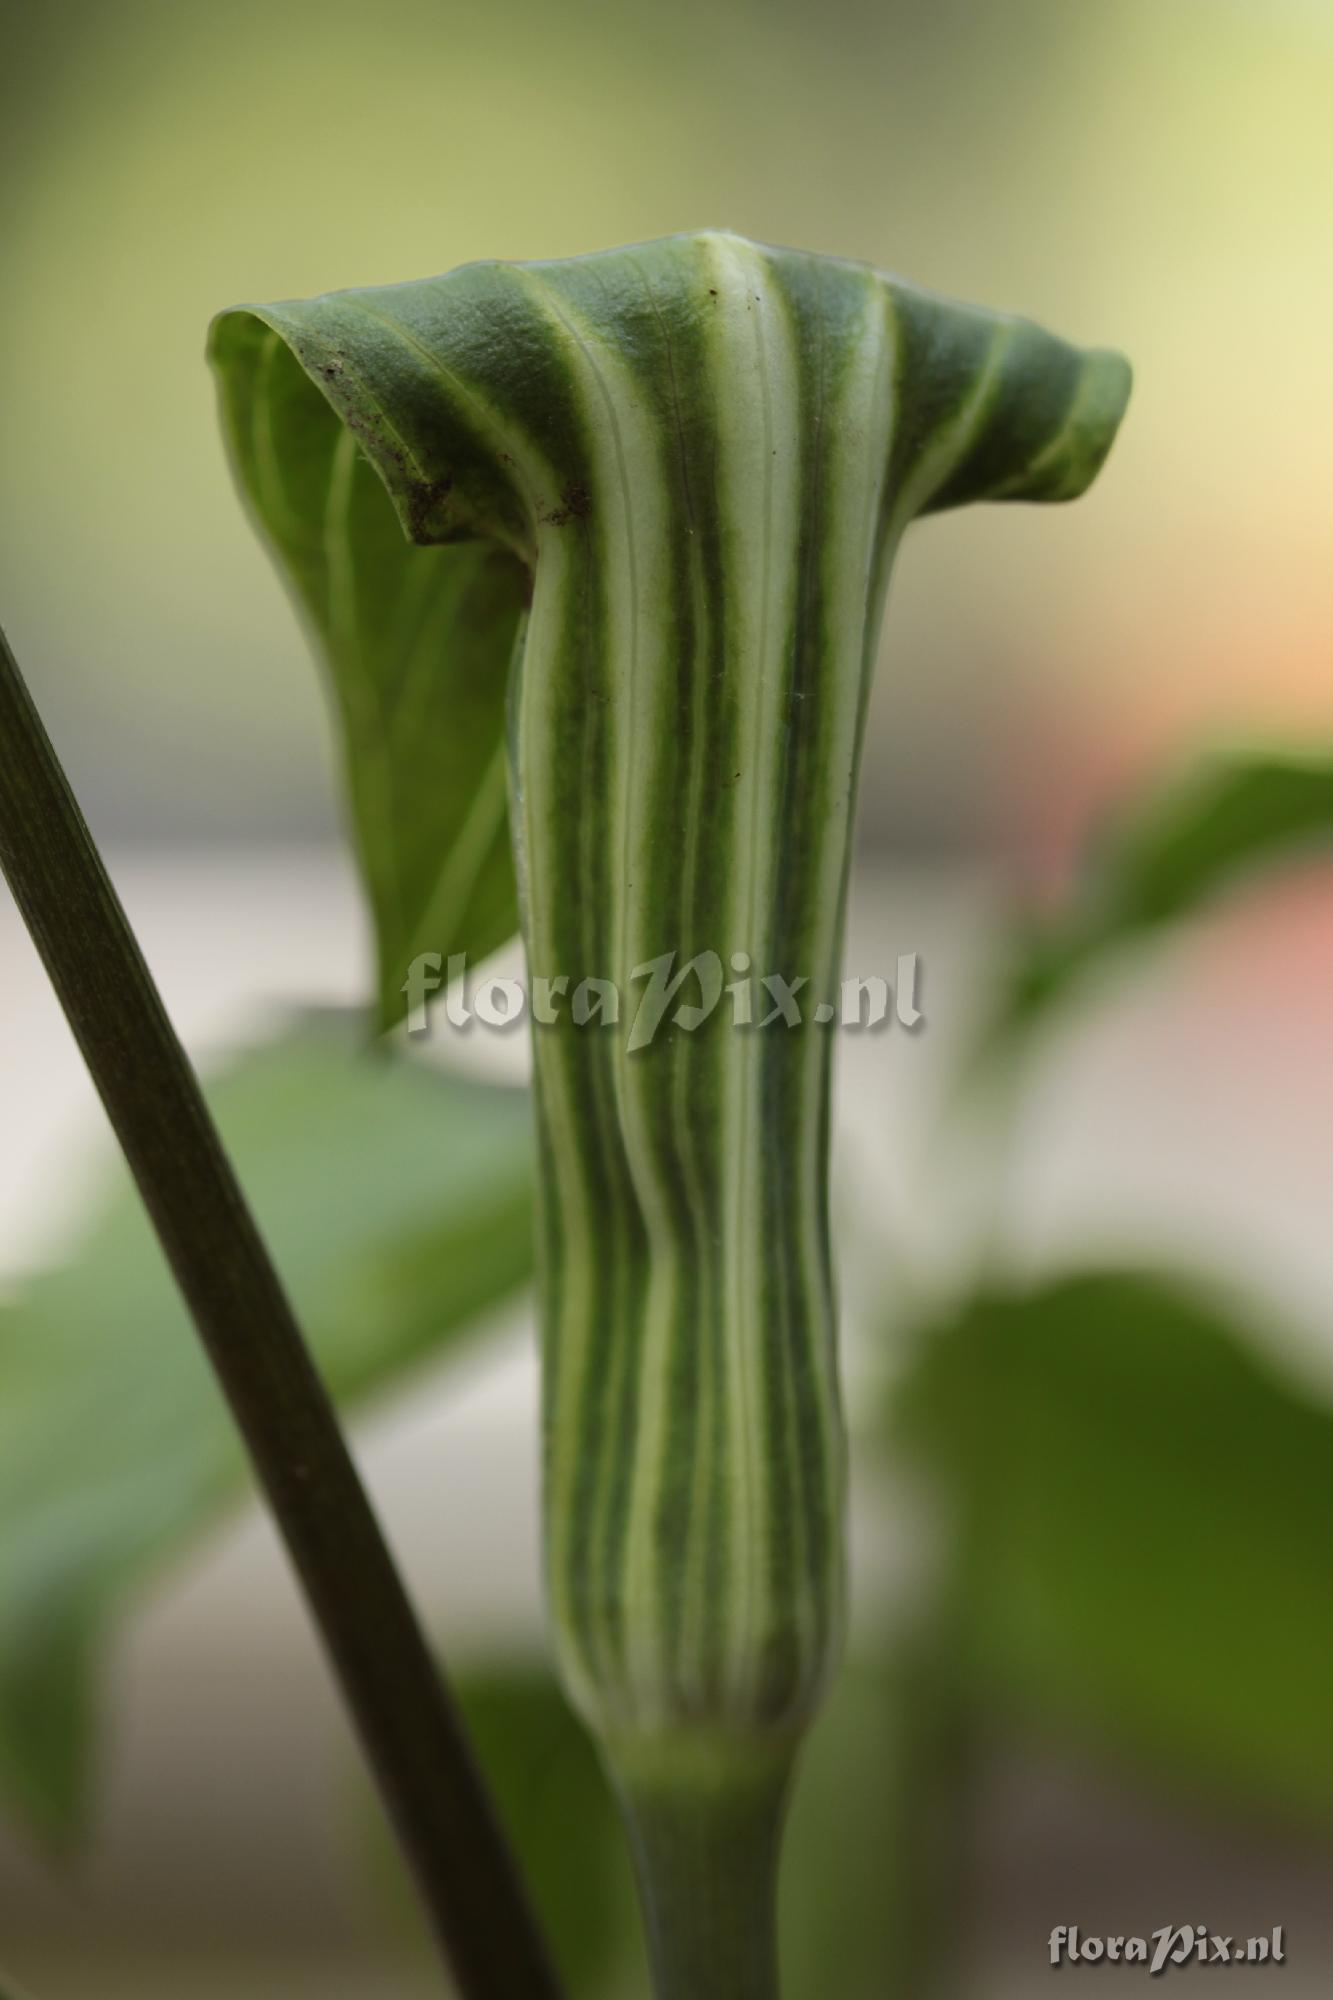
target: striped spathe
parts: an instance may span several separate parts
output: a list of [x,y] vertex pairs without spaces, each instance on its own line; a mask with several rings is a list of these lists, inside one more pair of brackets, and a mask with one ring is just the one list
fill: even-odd
[[[864,267],[707,232],[559,263],[471,265],[440,279],[226,314],[213,335],[226,425],[244,492],[294,583],[330,662],[346,725],[354,809],[393,999],[408,948],[483,953],[510,918],[506,818],[531,977],[607,980],[626,1018],[576,1023],[567,1004],[533,1035],[539,1176],[547,1582],[564,1681],[632,1794],[670,1785],[670,1772],[784,1771],[831,1668],[841,1619],[845,1472],[827,1207],[831,1035],[809,1022],[736,1025],[730,1003],[693,1024],[702,975],[688,973],[650,1037],[631,1030],[638,998],[709,953],[726,983],[771,971],[819,996],[836,991],[865,704],[892,556],[912,519],[975,499],[1071,499],[1089,484],[1109,449],[1129,392],[1120,357],[1071,347],[1027,323],[944,301]],[[435,850],[410,870],[384,833],[404,821],[403,852],[433,811]],[[765,1971],[730,1968],[729,1996],[766,1993]],[[700,1966],[664,1974],[662,1990],[703,1991]],[[466,709],[472,734],[462,771],[449,714]],[[430,744],[447,798],[428,784]]]

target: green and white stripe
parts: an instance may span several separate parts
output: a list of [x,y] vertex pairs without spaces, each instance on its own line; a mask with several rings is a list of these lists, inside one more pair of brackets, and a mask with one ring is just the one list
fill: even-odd
[[[412,543],[440,545],[411,559],[490,564],[525,581],[493,616],[496,674],[514,646],[508,718],[510,814],[530,975],[614,981],[631,1014],[651,960],[716,952],[730,981],[734,953],[819,995],[835,995],[865,702],[891,557],[910,519],[975,498],[1071,498],[1090,482],[1110,446],[1129,388],[1119,357],[1078,351],[1026,324],[938,300],[863,267],[705,233],[564,263],[472,266],[439,280],[223,317],[214,340],[241,480],[270,538],[288,553],[291,483],[249,442],[298,410],[313,439],[332,410],[380,477]],[[830,1035],[810,1025],[735,1028],[727,1001],[693,1032],[668,1020],[647,1047],[631,1048],[629,1026],[577,1025],[563,1017],[533,1034],[540,1159],[546,1547],[550,1596],[565,1682],[633,1791],[661,1759],[783,1766],[828,1677],[842,1612],[844,1471],[827,1214]],[[448,953],[472,942],[399,921],[393,938]],[[325,549],[346,473],[320,488]],[[457,861],[437,856],[457,908],[469,901]],[[275,333],[287,358],[281,394],[267,393]],[[438,630],[440,676],[465,634]],[[474,790],[483,796],[488,747],[479,739]]]

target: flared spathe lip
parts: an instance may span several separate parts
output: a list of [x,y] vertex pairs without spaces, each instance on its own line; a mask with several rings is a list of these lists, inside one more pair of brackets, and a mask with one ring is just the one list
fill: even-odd
[[[921,379],[974,381],[986,356],[1002,349],[1011,357],[995,382],[1000,453],[987,477],[968,477],[961,466],[923,481],[904,508],[904,519],[975,499],[1066,500],[1085,492],[1106,458],[1128,402],[1132,380],[1128,362],[1109,348],[1078,350],[1019,314],[987,312],[851,259],[755,244],[728,229],[706,229],[556,260],[478,260],[435,277],[231,308],[214,318],[209,355],[225,386],[246,343],[276,335],[375,465],[410,538],[425,544],[487,536],[532,562],[542,527],[560,528],[589,511],[589,485],[569,448],[568,361],[550,358],[551,337],[622,356],[643,372],[639,394],[664,401],[679,391],[674,366],[650,355],[649,323],[665,354],[726,309],[733,290],[744,302],[798,317],[845,315],[869,289],[885,304],[885,345],[900,348],[903,410],[911,419]],[[897,465],[895,477],[919,466],[910,459]]]

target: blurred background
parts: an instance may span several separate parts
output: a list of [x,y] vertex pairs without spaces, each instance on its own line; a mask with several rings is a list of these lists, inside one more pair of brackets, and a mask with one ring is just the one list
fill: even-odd
[[[975,1198],[966,1161],[940,1174],[929,1141],[1009,897],[1055,895],[1106,804],[1173,759],[1210,744],[1333,737],[1333,369],[1333,7],[1328,0],[786,0],[460,5],[451,0],[239,0],[213,10],[142,0],[3,8],[0,612],[190,1047],[203,1061],[253,1040],[282,1005],[358,1000],[368,984],[367,929],[341,832],[335,744],[304,641],[230,489],[202,355],[207,321],[223,305],[426,275],[476,257],[556,257],[705,225],[856,258],[1132,356],[1136,397],[1105,477],[1077,508],[976,510],[917,530],[901,558],[867,744],[852,949],[871,972],[914,950],[926,966],[927,1033],[850,1040],[839,1056],[852,1384],[877,1381],[875,1346],[899,1248],[927,1293],[945,1285]],[[252,1510],[151,1592],[115,1641],[95,1820],[78,1860],[56,1864],[13,1824],[0,1843],[0,1963],[45,2000],[97,1995],[424,1995],[433,1981],[382,1877],[334,1700],[269,1530]],[[1100,995],[1046,1063],[1003,1174],[1003,1231],[1018,1272],[1122,1255],[1205,1267],[1233,1302],[1262,1295],[1261,1337],[1314,1407],[1333,1385],[1327,1174],[1333,1146],[1328,870],[1309,866],[1196,926],[1176,950]],[[1030,1716],[996,1754],[979,1818],[974,1990],[1026,1995],[1043,1979],[1050,1927],[1076,1921],[1092,1934],[1198,1920],[1228,1931],[1289,1926],[1288,1993],[1326,1992],[1333,1961],[1326,1823],[1238,1807],[1071,1743]],[[362,1437],[365,1463],[423,1602],[463,1656],[538,1643],[532,1365],[526,1312],[513,1307],[485,1353],[380,1408]],[[98,1112],[7,898],[0,902],[0,1285],[61,1256],[97,1179]],[[875,1605],[915,1560],[906,1512],[876,1478],[857,1496],[856,1574]],[[514,1071],[522,1051],[508,1043],[471,1058]]]

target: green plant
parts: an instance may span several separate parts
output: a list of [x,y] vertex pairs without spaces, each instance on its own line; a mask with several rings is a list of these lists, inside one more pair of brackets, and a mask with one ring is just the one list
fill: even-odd
[[[883,1420],[861,1425],[853,1450],[863,1464],[910,1455],[928,1474],[953,1530],[946,1542],[938,1616],[857,1649],[808,1751],[791,1832],[783,1936],[789,1986],[800,2000],[824,1995],[832,1962],[847,2000],[953,1991],[947,1945],[959,1933],[961,1844],[978,1757],[1001,1716],[1057,1717],[1081,1737],[1187,1781],[1306,1823],[1333,1825],[1333,1744],[1322,1687],[1333,1604],[1322,1542],[1333,1419],[1307,1392],[1246,1358],[1249,1330],[1195,1278],[1106,1270],[1017,1285],[993,1272],[917,1326],[899,1319],[886,1331],[906,1367]],[[0,1460],[1,1600],[17,1614],[0,1621],[0,1783],[31,1824],[70,1841],[79,1832],[98,1705],[87,1690],[103,1630],[133,1584],[236,1490],[235,1463],[146,1228],[126,1187],[70,1264],[0,1311],[6,1427]],[[320,1358],[349,1414],[385,1382],[467,1331],[467,1312],[521,1280],[528,1260],[526,1119],[511,1091],[444,1081],[403,1053],[372,1060],[342,1023],[303,1027],[216,1084],[210,1097]],[[571,1724],[530,1669],[500,1662],[462,1700],[568,1973],[588,1993],[633,1990],[624,1877]],[[1229,865],[1197,871],[1177,924],[1240,877],[1333,848],[1333,763],[1275,756],[1211,759],[1129,819],[1074,897],[1038,928],[1015,925],[994,985],[998,1020],[1027,960],[1051,934],[1090,927],[1082,910],[1116,880],[1150,882],[1182,852],[1211,852]],[[144,1425],[99,1426],[95,1452],[77,1419],[93,1361]],[[1030,1064],[1079,991],[1072,977],[1010,1054]],[[1249,855],[1238,852],[1230,801],[1241,793],[1271,801]],[[1134,942],[1135,928],[1106,925],[1082,968],[1084,986]],[[1287,839],[1271,838],[1273,811],[1296,784],[1322,796],[1323,812],[1289,817]],[[1241,1647],[1233,1611],[1238,1593],[1264,1603],[1264,1625]],[[148,1469],[144,1510],[127,1522],[116,1501]],[[578,1821],[578,1888],[571,1894],[566,1805]],[[438,1179],[442,1133],[457,1173]],[[552,1770],[561,1807],[535,1774]],[[328,1208],[331,1164],[342,1205]],[[493,1245],[473,1269],[471,1244]]]
[[[976,496],[1064,497],[1093,474],[1124,400],[1124,366],[845,267],[706,237],[531,271],[488,266],[419,286],[224,317],[213,347],[241,482],[313,625],[339,694],[358,847],[378,925],[380,1025],[397,1021],[414,959],[484,953],[516,920],[501,780],[507,669],[514,660],[514,796],[531,972],[597,974],[623,990],[654,957],[746,952],[754,971],[835,976],[860,721],[879,601],[895,543],[912,515]],[[638,1049],[567,1014],[535,1036],[548,1389],[548,1554],[563,1672],[629,1800],[662,1992],[767,1994],[775,1982],[772,1913],[778,1815],[792,1753],[829,1675],[840,1616],[842,1456],[825,1233],[828,1036],[669,1022]],[[925,1329],[884,1436],[930,1466],[956,1530],[935,1620],[894,1664],[855,1662],[812,1753],[812,1812],[853,1813],[882,1833],[894,1927],[888,1946],[849,1890],[845,1844],[795,1818],[802,1930],[789,1954],[801,1993],[835,1948],[850,1993],[922,1993],[942,1974],[930,1886],[949,1865],[979,1713],[1020,1694],[1149,1740],[1183,1712],[1200,1602],[1145,1674],[1142,1648],[1113,1645],[1071,1580],[1091,1549],[1106,1573],[1118,1418],[1099,1468],[1061,1451],[1060,1398],[1095,1393],[1112,1412],[1175,1364],[1184,1410],[1202,1371],[1216,1397],[1192,1462],[1241,1407],[1260,1411],[1276,1520],[1314,1515],[1328,1420],[1238,1360],[1222,1317],[1181,1287],[1107,1272],[1020,1293],[984,1272],[975,1297]],[[223,1088],[218,1109],[333,1387],[355,1399],[524,1276],[528,1146],[514,1098],[430,1079],[402,1053],[366,1069],[330,1026],[308,1030]],[[153,1465],[187,1528],[229,1491],[231,1465],[202,1391],[169,1372],[134,1439],[111,1436],[82,1470],[40,1460],[72,1375],[59,1343],[92,1295],[144,1300],[115,1364],[149,1384],[173,1341],[172,1309],[127,1209],[66,1279],[51,1278],[8,1316],[8,1347],[27,1374],[26,1450],[0,1558],[29,1593],[0,1625],[0,1777],[53,1830],[73,1823],[87,1766],[86,1678],[98,1626],[163,1543],[160,1505],[106,1538],[105,1497],[135,1454]],[[1013,947],[979,1076],[989,1083],[1112,952],[1184,916],[1241,870],[1329,838],[1333,799],[1327,766],[1277,757],[1224,765],[1130,825],[1069,911]],[[1310,1701],[1287,1707],[1306,1754],[1256,1726],[1253,1662],[1191,1715],[1183,1753],[1252,1787],[1323,1796]],[[302,1177],[295,1136],[316,1101],[326,1118],[314,1144],[363,1167],[342,1221],[286,1205]],[[469,1696],[472,1715],[554,1744],[562,1726],[544,1695]],[[39,1564],[55,1501],[79,1494],[78,1561],[53,1578]],[[530,1805],[506,1781],[500,1790],[539,1892],[552,1863]],[[1145,1448],[1185,1529],[1178,1422],[1165,1419]],[[468,1168],[430,1189],[412,1166],[439,1133]],[[1290,1652],[1317,1572],[1292,1543]],[[1028,1505],[995,1508],[1021,1443]]]
[[[601,1010],[645,981],[648,1017],[613,1035],[561,1008],[535,1033],[548,1585],[565,1687],[600,1742],[626,1803],[661,1994],[742,1999],[775,1991],[776,1856],[795,1752],[833,1666],[841,1600],[844,1480],[826,1199],[829,1042],[816,1028],[769,1034],[743,1009],[736,1033],[720,1014],[702,1023],[710,982],[736,975],[748,996],[768,974],[832,991],[839,960],[864,698],[892,556],[917,516],[978,498],[1062,499],[1082,492],[1108,450],[1128,393],[1128,370],[1116,356],[1082,355],[1032,326],[954,306],[857,266],[764,249],[725,234],[682,238],[548,266],[481,265],[415,285],[225,314],[211,346],[243,491],[324,642],[345,723],[362,860],[380,923],[381,1018],[396,1018],[410,984],[408,954],[479,955],[502,935],[504,661],[510,658],[509,797],[530,978],[599,981]],[[429,744],[452,777],[449,837],[424,844],[411,808]],[[676,1002],[682,980],[698,978],[705,1007]]]
[[[327,1394],[203,1098],[6,641],[0,636],[0,741],[4,743],[5,783],[0,789],[0,862],[42,957],[291,1557],[441,1946],[464,1984],[476,1992],[556,1993],[555,1977],[468,1745],[358,1477]],[[39,1608],[46,1575],[19,1576]],[[43,1635],[21,1616],[17,1637],[20,1650]],[[33,1704],[40,1720],[47,1709],[39,1687]],[[19,1671],[20,1692],[35,1685]]]

